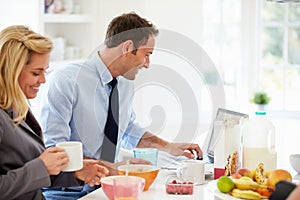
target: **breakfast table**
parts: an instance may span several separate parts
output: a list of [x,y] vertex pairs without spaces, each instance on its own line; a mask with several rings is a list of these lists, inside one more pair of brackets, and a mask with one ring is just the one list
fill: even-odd
[[[197,200],[201,199],[210,200],[237,200],[238,198],[233,197],[228,194],[224,194],[218,191],[216,184],[217,180],[213,180],[213,175],[206,175],[205,179],[205,183],[201,185],[194,185],[193,195],[180,195],[168,194],[166,193],[165,184],[167,177],[176,174],[176,172],[169,170],[161,169],[158,174],[156,179],[151,186],[148,191],[144,191],[141,196],[141,200],[173,200],[182,199]],[[102,189],[100,188],[79,199],[82,200],[104,200],[108,199]]]
[[[195,199],[216,200],[236,200],[238,199],[226,194],[221,193],[217,188],[216,184],[217,180],[214,180],[214,174],[205,174],[205,180],[204,184],[200,185],[194,185],[193,195],[181,195],[167,194],[165,186],[166,179],[170,176],[176,176],[176,170],[171,170],[167,168],[161,168],[156,179],[150,187],[148,191],[144,191],[141,196],[141,200],[163,200],[168,199],[172,200],[181,199],[187,199],[191,200]],[[79,199],[82,200],[102,200],[108,199],[102,189],[100,188]],[[299,184],[300,180],[295,180],[295,173],[292,173],[293,177],[293,183]],[[287,167],[282,167],[285,168]]]
[[[165,184],[166,179],[171,175],[177,175],[175,170],[160,169],[158,176],[151,186],[148,191],[144,191],[141,196],[141,200],[150,200],[181,199],[190,199],[221,200],[234,200],[238,199],[227,194],[223,194],[219,192],[216,186],[216,182],[212,174],[206,175],[205,179],[205,183],[201,185],[195,185],[194,190],[192,195],[175,195],[166,193]],[[293,182],[300,185],[300,177],[291,166],[289,159],[289,155],[293,153],[299,153],[299,140],[296,140],[298,132],[292,130],[296,130],[299,126],[299,120],[294,120],[289,119],[278,121],[274,120],[276,127],[276,134],[277,162],[277,168],[281,169],[285,169],[289,171],[293,178]],[[100,188],[83,197],[79,200],[102,200],[108,199],[101,188]],[[128,154],[124,154],[119,158],[122,160],[132,157],[134,155]],[[163,164],[170,162],[169,158],[162,164],[158,162],[158,166],[164,166]],[[159,155],[163,155],[161,151]],[[288,134],[288,137],[285,136]]]
[[[165,190],[165,180],[166,180],[168,176],[174,175],[177,173],[173,170],[161,169],[156,179],[151,186],[148,191],[144,191],[141,196],[141,200],[149,200],[182,199],[195,199],[216,200],[220,200],[224,198],[219,198],[215,196],[216,189],[215,182],[213,179],[213,175],[206,175],[206,179],[204,184],[200,185],[196,185],[194,186],[194,190],[192,195],[181,195],[167,194]],[[104,199],[102,200],[108,199],[101,188],[98,189],[81,198],[80,200],[95,200]]]

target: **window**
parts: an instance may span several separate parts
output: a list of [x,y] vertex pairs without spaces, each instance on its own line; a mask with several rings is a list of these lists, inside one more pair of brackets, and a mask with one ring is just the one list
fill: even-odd
[[258,1],[259,3],[260,14],[259,21],[259,41],[258,50],[259,54],[258,61],[259,74],[258,81],[258,89],[267,91],[272,98],[269,109],[283,111],[300,111],[300,61],[300,4],[296,3],[279,3],[267,1]]
[[[242,48],[243,44],[242,33],[242,5],[243,1],[229,0],[218,0],[212,1],[208,0],[204,0],[203,7],[203,47],[214,62],[222,78],[226,97],[226,106],[231,107],[237,107],[236,98],[242,96],[238,94],[239,90],[239,83],[242,76]],[[203,107],[207,107],[208,103],[203,103]]]
[[244,107],[251,108],[249,101],[253,92],[260,90],[265,90],[271,97],[271,101],[269,107],[269,111],[284,111],[288,112],[295,111],[300,112],[300,72],[300,3],[278,3],[265,0],[249,1],[219,0],[213,1],[203,0],[203,46],[216,65],[223,80],[226,97],[226,106],[232,108],[242,111]]

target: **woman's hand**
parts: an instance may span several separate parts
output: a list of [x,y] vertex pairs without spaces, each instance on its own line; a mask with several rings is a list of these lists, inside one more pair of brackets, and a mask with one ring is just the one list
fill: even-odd
[[97,160],[91,159],[84,159],[83,163],[83,167],[82,169],[75,172],[75,176],[76,178],[81,180],[87,182],[91,187],[95,185],[100,185],[101,181],[100,181],[101,179],[109,174],[109,170],[101,164],[101,162]]
[[49,175],[55,175],[59,174],[61,170],[67,166],[69,160],[66,152],[62,149],[57,147],[53,147],[53,148],[46,149],[39,157],[44,163],[48,172]]

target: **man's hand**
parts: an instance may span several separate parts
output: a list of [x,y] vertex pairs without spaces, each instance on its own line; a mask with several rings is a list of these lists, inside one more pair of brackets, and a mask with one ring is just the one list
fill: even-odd
[[83,163],[83,167],[82,169],[75,172],[75,176],[76,178],[81,180],[87,182],[91,187],[95,185],[100,185],[101,181],[101,179],[109,174],[109,170],[101,164],[101,162],[97,160],[89,159],[84,159]]
[[184,156],[188,158],[193,158],[195,157],[194,152],[196,152],[197,156],[200,158],[202,158],[202,152],[198,144],[186,143],[170,143],[164,147],[163,150],[164,150],[172,155],[177,156]]
[[202,152],[198,144],[188,143],[171,143],[164,140],[148,132],[145,132],[145,133],[140,140],[137,146],[139,148],[156,148],[162,151],[168,152],[172,155],[177,156],[185,156],[189,158],[193,158],[195,157],[193,153],[193,151],[195,151],[198,157],[202,159]]

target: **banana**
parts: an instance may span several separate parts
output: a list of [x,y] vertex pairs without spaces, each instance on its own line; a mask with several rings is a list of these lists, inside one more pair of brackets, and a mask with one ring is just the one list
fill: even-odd
[[240,178],[240,180],[244,180],[253,181],[253,179],[249,177],[245,176],[244,176]]
[[257,183],[252,180],[244,179],[232,179],[235,185],[235,188],[243,190],[255,190],[259,188],[267,188],[267,186],[263,185],[261,185]]
[[255,192],[251,190],[246,190],[234,189],[231,191],[231,195],[235,197],[244,199],[253,200],[258,200],[266,198],[267,198],[269,197],[262,196],[257,192]]

